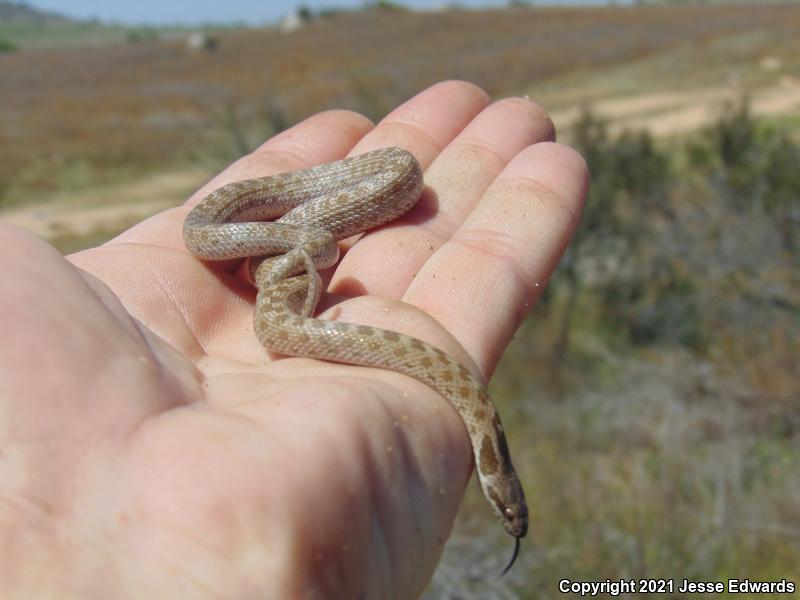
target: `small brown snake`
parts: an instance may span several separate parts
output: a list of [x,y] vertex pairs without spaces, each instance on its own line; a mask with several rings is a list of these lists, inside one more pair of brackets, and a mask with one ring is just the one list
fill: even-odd
[[411,376],[436,390],[455,408],[468,430],[481,489],[507,532],[515,538],[514,554],[504,573],[512,566],[519,549],[519,541],[528,531],[528,511],[520,481],[513,467],[501,421],[483,385],[464,367],[438,348],[412,337],[383,329],[312,318],[323,287],[316,270],[333,266],[339,258],[338,241],[388,223],[411,209],[420,196],[423,184],[422,168],[412,154],[399,148],[384,148],[343,160],[298,171],[236,182],[224,186],[207,195],[188,215],[184,224],[184,240],[190,252],[204,261],[251,257],[251,276],[258,289],[254,317],[255,334],[266,349],[285,355],[309,357],[349,364],[385,368]]

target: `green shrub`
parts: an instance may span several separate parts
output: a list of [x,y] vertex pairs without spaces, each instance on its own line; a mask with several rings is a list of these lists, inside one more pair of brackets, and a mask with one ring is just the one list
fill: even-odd
[[150,27],[140,27],[126,31],[126,40],[131,43],[141,43],[157,41],[160,37],[160,35],[157,29]]
[[0,53],[9,53],[17,51],[17,46],[12,42],[8,40],[4,39],[0,39]]
[[702,139],[691,145],[689,152],[696,157],[706,157],[697,164],[716,188],[719,195],[727,201],[731,209],[741,214],[767,214],[777,221],[785,248],[796,254],[799,249],[796,223],[800,200],[800,145],[786,130],[774,125],[765,125],[752,116],[746,98],[739,105],[728,107],[716,124],[707,129]]
[[[720,119],[683,146],[658,146],[647,132],[610,133],[607,123],[586,111],[574,129],[574,143],[586,159],[592,174],[592,185],[578,231],[563,262],[553,297],[563,300],[547,304],[548,309],[561,310],[562,329],[555,346],[556,364],[563,361],[574,320],[572,311],[595,314],[595,333],[634,345],[675,344],[698,352],[723,339],[721,324],[727,321],[743,332],[770,318],[763,310],[764,305],[796,311],[788,293],[790,282],[779,278],[791,268],[786,262],[800,259],[797,221],[800,207],[800,144],[783,128],[752,118],[746,102],[727,109]],[[759,285],[761,273],[771,273],[769,282]]]

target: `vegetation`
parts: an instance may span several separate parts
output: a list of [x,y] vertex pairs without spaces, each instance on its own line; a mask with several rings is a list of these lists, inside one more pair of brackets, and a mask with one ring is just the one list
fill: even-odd
[[408,9],[399,2],[393,2],[389,0],[367,0],[364,6],[368,9],[384,10],[395,11],[407,11]]
[[[0,1],[0,51],[52,51],[68,48],[80,48],[90,53],[94,48],[111,44],[151,44],[163,39],[182,40],[194,33],[210,34],[219,31],[241,28],[241,25],[220,26],[211,24],[194,27],[176,25],[164,26],[127,26],[106,24],[96,19],[80,20],[67,17],[57,13],[42,11],[22,2]],[[9,49],[3,50],[2,43]]]
[[[424,14],[402,11],[370,10],[317,21],[287,36],[273,29],[217,31],[214,52],[193,52],[187,48],[186,33],[159,31],[158,36],[135,29],[126,44],[125,33],[101,52],[91,47],[62,48],[58,51],[16,52],[0,60],[0,119],[14,125],[0,129],[0,146],[4,148],[4,159],[0,164],[0,207],[47,197],[56,190],[73,189],[199,163],[215,169],[256,145],[279,126],[289,125],[325,108],[340,107],[356,109],[375,119],[418,90],[447,77],[470,79],[497,96],[516,93],[557,73],[625,62],[689,44],[707,44],[742,32],[769,31],[769,39],[800,39],[800,6],[764,6],[755,13],[747,7],[733,6],[722,11],[700,7],[642,7],[634,9],[588,9],[538,8],[534,10],[461,11]],[[236,106],[235,124],[245,135],[231,136],[233,120],[224,116],[228,106]],[[84,27],[89,38],[92,24],[71,24],[72,28]]]
[[[800,140],[769,123],[752,119],[745,104],[730,109],[718,123],[686,141],[660,147],[647,134],[627,132],[612,137],[605,123],[585,113],[575,137],[594,174],[594,185],[576,241],[545,297],[514,342],[494,379],[493,394],[506,402],[503,410],[518,457],[515,461],[532,494],[533,532],[525,547],[519,572],[501,583],[495,577],[509,542],[499,534],[496,547],[486,543],[486,533],[467,518],[427,597],[438,598],[552,597],[561,578],[598,581],[649,577],[722,581],[735,577],[765,581],[794,577],[800,564],[800,392],[799,292],[795,273],[800,257],[796,234],[800,195],[797,162]],[[477,497],[469,507],[482,508]]]
[[23,2],[12,2],[0,0],[0,52],[60,47],[78,44],[88,45],[122,39],[124,28],[103,25],[95,21],[77,21],[56,13],[37,9]]
[[160,33],[158,29],[153,27],[142,26],[129,29],[126,33],[126,40],[131,43],[144,43],[157,41],[160,37]]

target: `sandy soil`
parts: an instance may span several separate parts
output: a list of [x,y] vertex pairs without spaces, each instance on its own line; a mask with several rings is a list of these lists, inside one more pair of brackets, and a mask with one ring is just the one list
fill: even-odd
[[[686,133],[698,129],[715,121],[726,104],[740,102],[745,92],[738,86],[700,88],[688,93],[675,93],[663,92],[626,97],[606,99],[592,103],[592,112],[611,121],[611,131],[624,129],[647,130],[655,136],[666,136]],[[757,116],[767,116],[788,113],[800,109],[800,78],[784,76],[777,85],[754,91],[749,90],[752,113]],[[549,112],[559,130],[567,130],[580,114],[583,107],[574,105]]]
[[65,235],[86,236],[98,231],[107,231],[110,235],[163,210],[181,204],[194,191],[210,178],[210,174],[196,169],[155,175],[134,183],[125,183],[62,196],[48,203],[29,205],[0,214],[0,220],[20,226],[45,239],[51,239]]

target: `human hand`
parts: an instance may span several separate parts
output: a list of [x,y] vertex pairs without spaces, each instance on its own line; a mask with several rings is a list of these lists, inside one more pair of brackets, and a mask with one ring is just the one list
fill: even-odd
[[490,103],[483,91],[461,81],[434,85],[401,106],[375,127],[357,114],[341,111],[321,113],[276,136],[206,185],[186,205],[158,214],[104,245],[66,258],[22,230],[0,225],[6,268],[0,287],[0,327],[7,342],[0,348],[0,468],[2,540],[0,598],[65,597],[296,598],[414,598],[426,587],[448,535],[470,472],[471,458],[465,427],[443,398],[419,382],[397,373],[297,358],[275,360],[257,342],[252,331],[253,290],[243,282],[238,261],[204,265],[185,251],[180,228],[189,208],[211,190],[231,181],[291,170],[394,144],[409,149],[426,169],[424,197],[410,213],[389,226],[363,236],[334,270],[328,290],[347,299],[324,311],[320,317],[373,325],[414,335],[452,354],[485,380],[551,274],[576,225],[588,179],[585,164],[573,150],[551,143],[553,128],[543,111],[523,98]]

